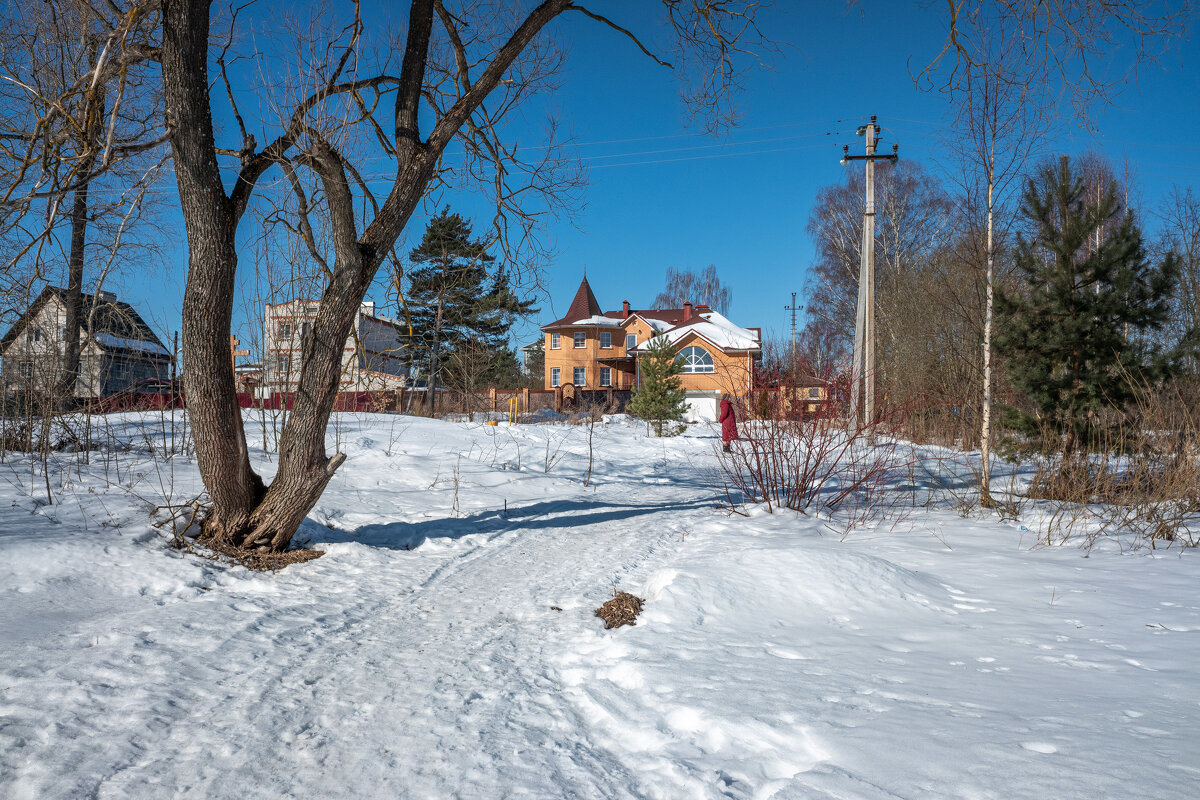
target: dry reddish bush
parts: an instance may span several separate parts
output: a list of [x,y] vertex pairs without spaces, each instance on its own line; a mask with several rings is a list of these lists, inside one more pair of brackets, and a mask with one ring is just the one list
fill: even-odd
[[822,511],[844,513],[850,527],[887,516],[890,512],[911,507],[913,487],[901,490],[894,486],[899,475],[907,473],[912,457],[898,436],[908,408],[887,408],[871,423],[851,421],[845,389],[832,376],[826,381],[809,380],[824,396],[810,397],[810,386],[759,390],[733,397],[739,438],[728,451],[717,450],[719,469],[714,481],[722,488],[731,509],[736,510],[742,503],[763,504],[769,512],[783,507],[806,514]]
[[1028,493],[1050,512],[1040,529],[1042,543],[1060,544],[1080,535],[1088,547],[1103,537],[1132,533],[1133,547],[1200,546],[1200,419],[1193,405],[1173,387],[1154,390],[1138,389],[1136,406],[1119,421],[1091,436],[1091,452],[1065,457],[1049,448],[1058,443],[1044,436],[1047,445],[1041,456]]

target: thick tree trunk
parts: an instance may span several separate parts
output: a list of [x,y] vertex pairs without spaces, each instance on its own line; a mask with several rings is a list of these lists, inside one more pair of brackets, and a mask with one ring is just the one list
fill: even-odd
[[168,121],[173,129],[171,142],[175,157],[177,182],[188,242],[188,274],[182,312],[182,338],[185,390],[199,467],[212,504],[205,525],[205,535],[240,545],[253,510],[265,492],[263,482],[250,466],[242,420],[236,399],[233,368],[227,342],[231,327],[237,257],[235,247],[236,223],[234,211],[221,183],[209,102],[207,62],[210,11],[206,2],[163,2],[163,78]]

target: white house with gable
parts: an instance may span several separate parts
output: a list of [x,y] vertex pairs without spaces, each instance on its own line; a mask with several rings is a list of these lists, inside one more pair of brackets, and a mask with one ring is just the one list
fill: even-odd
[[[80,337],[80,363],[75,395],[81,398],[107,397],[148,381],[166,381],[170,376],[172,355],[137,311],[108,291],[83,295]],[[65,350],[67,306],[65,289],[51,286],[45,288],[0,341],[0,382],[5,393],[54,390]]]
[[[408,327],[401,322],[378,313],[373,302],[367,301],[361,305],[343,350],[343,366],[339,392],[364,392],[403,388],[406,382],[407,369],[406,350],[404,342]],[[264,330],[263,393],[294,391],[298,383],[306,343],[309,339],[320,305],[318,300],[296,300],[278,304],[266,304],[264,315]]]

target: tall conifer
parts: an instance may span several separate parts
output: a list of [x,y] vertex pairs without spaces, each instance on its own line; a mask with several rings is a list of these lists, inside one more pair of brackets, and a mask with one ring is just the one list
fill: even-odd
[[1073,170],[1066,156],[1028,181],[1021,210],[1030,224],[1030,238],[1019,238],[1015,262],[1026,284],[1021,292],[1001,292],[996,306],[1005,323],[997,335],[997,350],[1006,355],[1013,384],[1026,392],[1040,412],[1037,418],[1009,409],[1009,421],[1031,430],[1047,425],[1055,435],[1065,435],[1064,456],[1070,456],[1087,430],[1097,423],[1097,412],[1105,408],[1123,409],[1132,399],[1136,385],[1158,381],[1171,373],[1178,350],[1166,351],[1154,336],[1166,323],[1179,268],[1170,254],[1158,266],[1150,263],[1132,213],[1121,207],[1112,184],[1096,199],[1089,199],[1082,180]]
[[508,346],[508,334],[514,318],[537,312],[531,301],[521,301],[512,290],[506,271],[502,269],[489,276],[488,267],[495,258],[487,253],[488,242],[472,238],[471,222],[447,208],[428,222],[420,244],[410,252],[410,260],[417,266],[410,273],[410,291],[407,299],[416,340],[412,345],[412,359],[426,374],[431,399],[436,388],[438,376],[453,354],[467,342],[479,343],[495,354],[495,363],[489,372],[506,372],[514,358]]

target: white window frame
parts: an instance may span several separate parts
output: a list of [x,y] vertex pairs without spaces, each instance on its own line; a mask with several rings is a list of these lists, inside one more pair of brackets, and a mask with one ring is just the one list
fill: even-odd
[[30,334],[30,342],[41,342],[43,335],[41,328],[36,326],[31,329]]
[[637,338],[636,334],[630,333],[626,335],[626,351],[634,349],[637,345]]
[[575,331],[573,334],[573,345],[574,349],[582,349],[586,347],[586,331]]
[[276,357],[275,368],[275,372],[278,376],[280,374],[286,375],[290,375],[291,359],[291,355],[277,354]]
[[561,333],[551,333],[551,349],[561,349]]
[[291,321],[279,321],[277,324],[277,338],[287,340],[291,340],[293,328]]
[[[681,350],[677,358],[683,365],[683,374],[710,374],[715,373],[715,362],[710,352],[700,346],[694,345]],[[702,358],[707,358],[707,365],[703,364]]]
[[611,349],[612,345],[612,334],[608,331],[603,331],[599,333],[600,347],[603,349]]
[[587,386],[586,377],[586,367],[578,366],[573,368],[573,383],[577,386]]
[[600,367],[600,381],[599,385],[602,387],[611,387],[612,385],[611,368],[607,367]]
[[21,378],[27,380],[32,377],[33,363],[32,361],[22,361],[18,363],[18,373]]
[[550,371],[550,384],[552,388],[560,386],[561,372],[561,368],[557,367],[553,367]]

